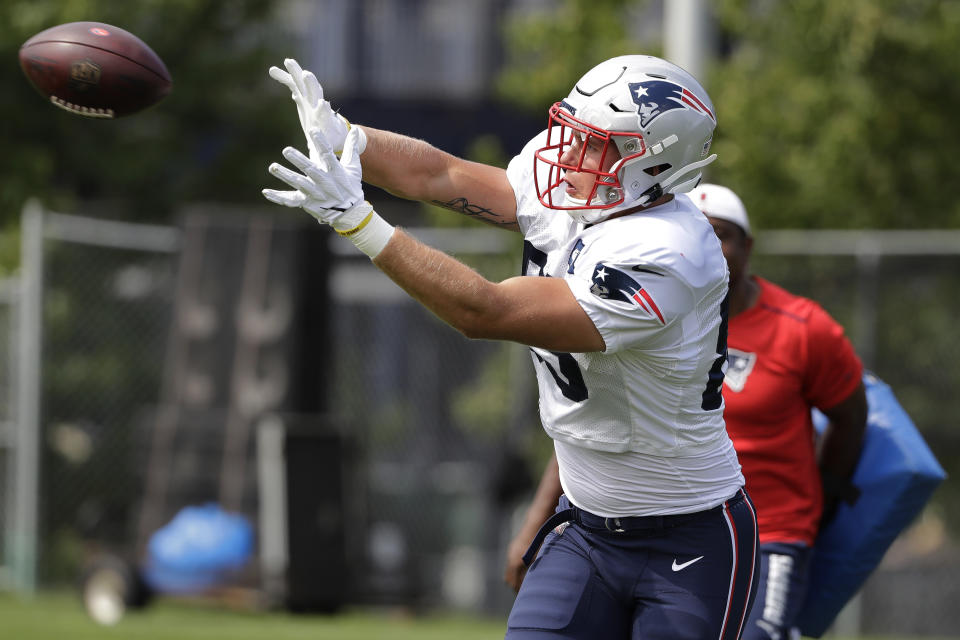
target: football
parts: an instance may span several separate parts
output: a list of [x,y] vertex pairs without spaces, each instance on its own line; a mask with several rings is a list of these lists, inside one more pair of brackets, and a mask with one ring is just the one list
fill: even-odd
[[124,29],[98,22],[73,22],[52,27],[33,36],[22,45],[19,52],[20,66],[34,87],[55,105],[72,113],[91,118],[111,119],[135,113],[157,103],[171,91],[172,79],[164,63],[150,47],[137,37]]

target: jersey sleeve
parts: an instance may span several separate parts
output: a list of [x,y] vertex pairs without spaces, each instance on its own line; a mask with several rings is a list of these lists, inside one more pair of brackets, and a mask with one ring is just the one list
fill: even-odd
[[534,185],[534,155],[536,151],[544,146],[547,132],[544,130],[526,144],[519,154],[510,161],[507,168],[507,177],[514,191],[517,205],[517,221],[521,232],[525,237],[528,230],[535,221],[536,214],[541,212]]
[[820,306],[815,304],[808,321],[807,350],[807,363],[804,380],[804,394],[810,404],[822,410],[833,408],[844,400],[857,388],[862,376],[862,364],[852,345],[844,333],[843,327],[830,317]]
[[680,317],[689,313],[693,306],[692,295],[688,285],[669,272],[653,274],[639,272],[632,268],[636,265],[596,262],[589,273],[568,276],[567,281],[575,297],[603,337],[606,346],[605,353],[611,353],[637,346],[653,344]]

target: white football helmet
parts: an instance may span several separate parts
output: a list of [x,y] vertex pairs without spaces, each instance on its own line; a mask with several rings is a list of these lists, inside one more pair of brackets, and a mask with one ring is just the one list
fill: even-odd
[[[545,207],[566,211],[581,224],[598,222],[619,211],[652,203],[666,193],[683,193],[695,187],[702,178],[702,167],[716,159],[709,152],[716,123],[712,102],[703,87],[686,71],[664,59],[641,55],[628,55],[609,59],[590,70],[579,80],[566,99],[553,105],[550,110],[547,145],[535,153],[534,177],[538,198]],[[610,142],[614,143],[620,157],[608,171],[584,168],[583,161],[591,137],[602,143],[601,159],[611,151]],[[580,200],[566,193],[564,178],[566,170],[596,174],[590,197]],[[563,163],[561,158],[574,142],[576,135],[581,143],[578,161]]]

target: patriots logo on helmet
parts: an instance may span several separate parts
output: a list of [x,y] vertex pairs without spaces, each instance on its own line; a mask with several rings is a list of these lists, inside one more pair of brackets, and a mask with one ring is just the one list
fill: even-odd
[[594,267],[592,279],[591,293],[601,298],[636,304],[649,313],[656,316],[662,324],[666,324],[663,315],[651,296],[639,283],[626,273],[608,266],[601,262]]
[[727,353],[728,365],[724,379],[724,383],[734,392],[741,392],[745,385],[748,377],[752,371],[756,362],[756,354],[728,348]]
[[715,116],[707,106],[690,91],[678,84],[664,80],[649,80],[647,81],[628,83],[632,99],[638,106],[638,114],[640,118],[640,126],[645,127],[656,118],[667,111],[683,108],[691,109],[707,116],[715,122]]

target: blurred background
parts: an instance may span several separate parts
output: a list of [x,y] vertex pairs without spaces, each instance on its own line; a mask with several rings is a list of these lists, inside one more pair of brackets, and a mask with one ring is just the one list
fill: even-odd
[[[546,111],[585,71],[604,58],[634,51],[665,56],[704,80],[719,120],[708,178],[740,193],[758,231],[753,270],[799,294],[815,298],[843,324],[867,367],[890,385],[949,475],[960,471],[960,343],[954,334],[960,303],[960,206],[953,153],[959,145],[960,1],[520,0],[6,0],[0,5],[0,115],[4,122],[0,181],[0,589],[25,596],[76,584],[107,557],[144,573],[158,533],[188,507],[215,504],[250,527],[240,560],[202,592],[246,608],[330,612],[359,605],[387,605],[414,612],[457,611],[504,619],[514,596],[501,581],[505,550],[551,449],[536,415],[536,388],[524,347],[467,340],[412,302],[353,249],[301,214],[265,203],[259,189],[274,185],[265,170],[285,145],[303,145],[294,105],[266,71],[291,56],[316,73],[330,102],[352,121],[423,138],[451,153],[502,166],[546,124]],[[33,33],[80,19],[110,23],[137,34],[163,58],[175,81],[171,95],[145,112],[113,122],[86,120],[54,108],[32,89],[17,65],[17,50]],[[959,636],[960,506],[956,484],[948,478],[913,525],[897,539],[835,630],[846,635]],[[370,188],[367,196],[385,217],[497,280],[516,274],[521,238]]]

